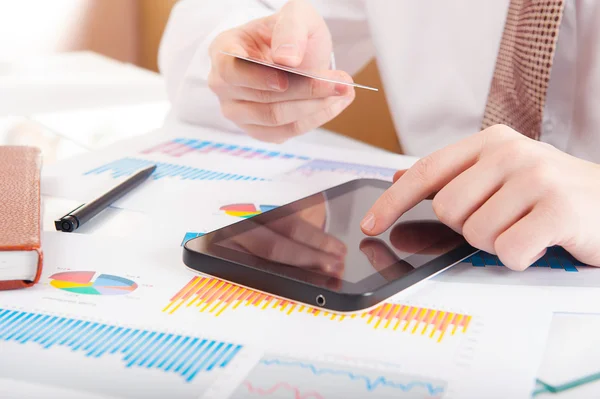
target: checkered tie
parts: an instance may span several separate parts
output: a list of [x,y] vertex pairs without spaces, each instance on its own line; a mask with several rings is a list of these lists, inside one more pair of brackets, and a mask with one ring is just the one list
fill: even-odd
[[557,0],[511,0],[506,22],[484,115],[482,129],[500,123],[507,125],[531,138],[540,139],[542,118],[550,74],[565,2]]

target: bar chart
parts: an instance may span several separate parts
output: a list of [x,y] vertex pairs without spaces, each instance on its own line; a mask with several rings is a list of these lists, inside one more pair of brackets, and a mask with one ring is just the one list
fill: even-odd
[[[550,247],[545,255],[531,265],[530,267],[544,267],[554,269],[560,269],[567,272],[578,272],[577,267],[586,266],[586,265],[576,259],[561,247]],[[475,267],[498,266],[504,266],[498,257],[485,252],[480,252],[463,261],[469,263],[470,263]]]
[[84,173],[84,175],[98,175],[107,174],[116,179],[131,175],[142,168],[153,164],[157,167],[151,178],[157,180],[168,178],[177,178],[181,180],[198,181],[205,181],[209,180],[216,181],[263,181],[266,179],[258,177],[217,171],[175,164],[160,162],[155,162],[150,160],[134,158],[125,158],[113,161]]
[[200,140],[184,138],[176,138],[176,139],[163,143],[157,145],[143,151],[143,154],[161,153],[176,158],[181,157],[187,154],[217,154],[249,159],[264,160],[280,159],[281,160],[298,160],[307,161],[311,158],[304,156],[300,156],[285,152],[239,145],[234,144],[220,143],[212,141]]
[[343,315],[329,312],[264,294],[213,278],[196,276],[172,298],[169,304],[162,311],[171,314],[188,309],[220,317],[225,311],[240,312],[250,309],[278,314],[284,317],[318,317],[337,322],[356,320],[377,330],[386,330],[402,332],[409,334],[427,336],[435,342],[441,342],[446,335],[454,335],[458,332],[466,333],[471,322],[472,316],[460,313],[446,312],[438,310],[392,303],[386,303],[361,314]]
[[98,358],[114,354],[120,358],[126,368],[141,367],[176,373],[188,382],[193,381],[199,373],[209,372],[214,369],[226,367],[241,349],[241,345],[170,333],[132,328],[39,313],[33,313],[16,310],[0,309],[0,339],[21,344],[34,343],[47,350],[57,347],[63,346],[88,357]]

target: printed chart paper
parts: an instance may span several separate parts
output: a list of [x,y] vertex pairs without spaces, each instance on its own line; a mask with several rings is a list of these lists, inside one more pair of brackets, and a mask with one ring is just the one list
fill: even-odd
[[[190,272],[181,264],[181,248],[144,248],[143,244],[79,235],[48,233],[44,237],[47,249],[46,266],[40,284],[30,290],[0,294],[0,360],[0,374],[0,378],[26,382],[31,379],[63,389],[113,395],[121,388],[126,397],[163,396],[169,391],[169,397],[225,397],[232,394],[248,397],[257,391],[293,387],[304,381],[313,392],[319,392],[348,373],[360,373],[371,379],[380,377],[403,386],[415,381],[422,383],[417,391],[425,397],[462,398],[497,397],[525,398],[532,392],[550,321],[550,314],[507,311],[499,308],[456,307],[449,301],[432,302],[421,296],[392,298],[380,307],[359,314],[344,316],[320,311],[264,295]],[[323,375],[324,379],[293,371],[299,362],[320,370],[343,370],[342,376]],[[391,386],[372,386],[363,381],[364,396],[382,397]],[[281,380],[268,379],[268,375],[279,376]],[[221,385],[213,387],[213,381],[223,381]],[[264,369],[271,368],[280,370],[272,373]],[[101,373],[101,378],[88,378]]]

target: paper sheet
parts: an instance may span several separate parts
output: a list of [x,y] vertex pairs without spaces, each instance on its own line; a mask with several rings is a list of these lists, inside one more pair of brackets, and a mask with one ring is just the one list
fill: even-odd
[[555,313],[552,322],[548,342],[538,376],[536,389],[533,396],[537,398],[574,399],[600,397],[600,365],[598,361],[600,357],[600,314],[572,313]]
[[[225,397],[235,389],[245,397],[243,381],[250,381],[256,389],[268,389],[278,384],[272,377],[279,376],[288,384],[306,382],[306,388],[317,390],[334,383],[345,385],[347,381],[298,373],[289,365],[274,374],[264,371],[265,360],[310,363],[316,367],[366,373],[372,378],[381,375],[397,384],[419,381],[426,385],[414,386],[420,397],[467,398],[495,397],[528,398],[544,345],[551,314],[529,314],[490,308],[486,314],[479,309],[457,308],[452,304],[428,303],[426,298],[394,298],[385,306],[368,314],[344,318],[331,314],[324,314],[267,298],[257,303],[248,295],[235,295],[235,288],[207,281],[202,286],[201,276],[186,269],[181,262],[181,249],[148,247],[119,240],[48,232],[44,237],[46,252],[46,265],[40,284],[29,290],[0,294],[0,337],[4,343],[0,348],[0,378],[26,382],[31,380],[69,390],[83,390],[91,394],[113,395],[123,391],[126,397],[196,397],[203,392],[208,397]],[[378,398],[389,392],[382,386],[367,392]],[[414,397],[412,389],[408,391],[397,397]],[[366,389],[359,384],[354,389]]]
[[[348,150],[333,151],[304,145],[290,150],[287,146],[270,145],[243,137],[212,133],[204,130],[201,137],[181,135],[159,131],[148,135],[129,140],[96,152],[44,169],[42,191],[44,195],[87,201],[106,191],[140,168],[151,163],[158,165],[157,171],[144,185],[115,206],[136,211],[146,211],[155,203],[202,195],[206,187],[215,182],[275,181],[297,185],[299,192],[313,193],[356,178],[367,177],[391,180],[394,172],[398,169],[409,167],[415,159],[400,156],[380,155],[371,160],[367,154]],[[348,162],[349,159],[365,161],[360,163]],[[275,190],[278,185],[273,185],[270,191]]]

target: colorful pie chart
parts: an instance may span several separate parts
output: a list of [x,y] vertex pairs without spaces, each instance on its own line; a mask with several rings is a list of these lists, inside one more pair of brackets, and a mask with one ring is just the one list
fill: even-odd
[[248,218],[273,209],[278,207],[273,205],[265,205],[243,204],[230,204],[230,205],[221,206],[220,210],[231,216],[243,218]]
[[50,285],[58,289],[78,294],[89,295],[125,295],[134,291],[139,286],[133,281],[122,277],[106,274],[101,274],[91,271],[73,271],[57,273],[50,277]]

